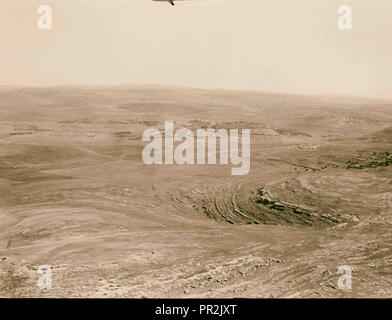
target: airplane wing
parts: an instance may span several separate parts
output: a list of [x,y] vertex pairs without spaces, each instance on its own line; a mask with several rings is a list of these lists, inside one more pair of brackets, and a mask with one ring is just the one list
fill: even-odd
[[[189,0],[153,0],[151,1],[162,2],[169,2],[173,7],[175,4],[176,3],[173,3],[178,1],[179,2],[187,1]],[[202,1],[202,0],[192,0],[194,1],[188,1],[190,2],[196,1],[194,2],[200,2],[198,1],[202,2]],[[210,2],[210,0],[203,0],[203,1],[204,1],[209,2]],[[216,1],[211,1],[213,2],[214,2]]]

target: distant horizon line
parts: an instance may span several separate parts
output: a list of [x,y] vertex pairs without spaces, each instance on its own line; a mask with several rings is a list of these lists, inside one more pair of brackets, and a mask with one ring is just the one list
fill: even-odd
[[[91,87],[89,88],[112,87],[123,87],[132,86],[136,87],[149,86],[188,89],[210,91],[225,91],[244,92],[264,94],[277,95],[306,96],[342,97],[343,98],[362,98],[376,100],[392,101],[392,94],[392,90],[378,95],[369,96],[357,94],[331,92],[307,93],[298,93],[287,91],[276,91],[256,89],[223,88],[210,88],[185,85],[150,83],[133,83],[111,84],[89,84],[62,84],[40,85],[7,84],[0,84],[0,88],[12,88],[27,89],[64,88],[68,87],[72,88]],[[391,97],[384,97],[383,94],[390,94]]]

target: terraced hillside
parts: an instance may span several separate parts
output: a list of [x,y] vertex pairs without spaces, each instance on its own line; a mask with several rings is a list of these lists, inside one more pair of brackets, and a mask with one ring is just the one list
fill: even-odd
[[[0,297],[11,297],[390,297],[392,293],[392,159],[392,102],[385,100],[331,96],[302,96],[271,93],[195,89],[147,86],[22,88],[0,87]],[[140,137],[147,128],[164,129],[164,120],[174,120],[176,129],[185,127],[193,131],[204,128],[251,129],[251,169],[247,176],[231,176],[231,165],[144,165],[141,156],[144,145]],[[342,265],[352,266],[354,287],[349,291],[339,290],[337,269]],[[51,291],[37,289],[38,269],[40,265],[51,265],[53,278]]]

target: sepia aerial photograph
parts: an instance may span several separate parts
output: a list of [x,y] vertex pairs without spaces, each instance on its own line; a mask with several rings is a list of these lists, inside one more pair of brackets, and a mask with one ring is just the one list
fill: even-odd
[[[301,299],[392,298],[392,1],[386,0],[14,0],[0,0],[0,298],[233,299]],[[158,304],[154,314],[188,317],[195,310]],[[200,315],[236,315],[227,305],[216,311],[200,306]]]

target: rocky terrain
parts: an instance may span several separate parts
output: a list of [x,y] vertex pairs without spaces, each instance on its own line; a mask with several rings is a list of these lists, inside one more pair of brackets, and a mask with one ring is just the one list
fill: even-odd
[[[305,96],[270,93],[140,85],[141,86],[24,88],[0,87],[0,296],[5,297],[392,297],[392,101],[340,96]],[[144,130],[151,127],[163,129],[165,120],[174,120],[176,129],[185,127],[193,131],[202,128],[251,128],[251,169],[247,176],[232,176],[228,165],[144,165],[140,157],[145,143],[140,139]],[[52,290],[37,289],[38,269],[41,265],[52,266]],[[338,266],[352,266],[352,291],[338,289]]]

